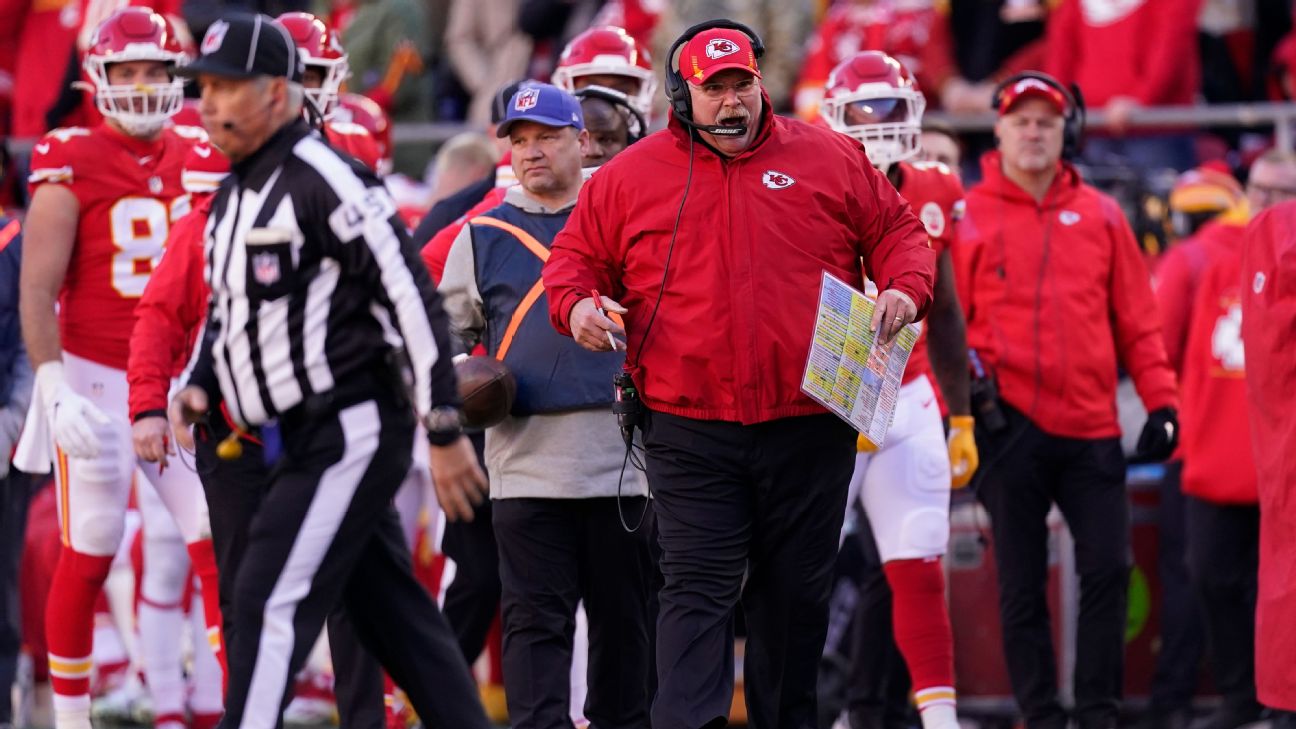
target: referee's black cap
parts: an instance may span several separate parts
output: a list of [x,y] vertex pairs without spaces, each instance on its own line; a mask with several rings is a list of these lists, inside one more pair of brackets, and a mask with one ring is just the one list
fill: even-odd
[[283,77],[295,82],[301,82],[304,69],[303,60],[288,31],[273,19],[263,14],[240,13],[226,15],[211,24],[202,39],[199,58],[178,68],[179,75],[191,77],[204,74],[235,78],[249,78],[259,76]]

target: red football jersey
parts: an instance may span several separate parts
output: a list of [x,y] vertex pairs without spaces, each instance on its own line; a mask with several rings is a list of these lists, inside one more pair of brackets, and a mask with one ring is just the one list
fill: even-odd
[[187,214],[190,203],[181,186],[181,169],[193,139],[167,128],[155,141],[139,140],[103,124],[93,128],[63,128],[48,133],[34,146],[29,183],[31,193],[44,184],[64,185],[75,194],[80,205],[76,239],[59,299],[60,333],[64,350],[107,366],[126,370],[135,307],[164,248],[170,224]]
[[[965,207],[963,187],[955,174],[944,164],[937,162],[900,162],[901,183],[899,191],[926,227],[932,247],[938,256],[953,247],[958,222],[963,216]],[[925,325],[922,335],[916,343],[904,376],[905,384],[925,373],[935,383],[927,353],[927,333]]]
[[1203,240],[1207,259],[1199,279],[1190,316],[1182,366],[1180,419],[1182,430],[1180,450],[1184,463],[1182,486],[1184,492],[1214,503],[1251,504],[1258,502],[1257,475],[1251,449],[1242,336],[1241,273],[1241,249],[1246,231],[1239,226],[1226,226],[1231,235],[1215,235]]
[[381,154],[376,141],[368,130],[358,124],[350,122],[328,121],[324,127],[327,140],[337,149],[358,159],[371,170],[377,174],[381,160]]

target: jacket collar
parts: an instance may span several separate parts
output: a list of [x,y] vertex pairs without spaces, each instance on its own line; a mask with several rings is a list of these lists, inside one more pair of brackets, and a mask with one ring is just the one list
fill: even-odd
[[312,129],[304,119],[298,119],[285,125],[278,130],[259,148],[245,159],[231,166],[232,176],[236,178],[240,186],[247,189],[259,190],[288,157],[297,142],[312,133]]
[[709,144],[705,142],[697,131],[685,125],[677,119],[673,110],[671,111],[668,126],[678,147],[687,149],[689,145],[689,134],[693,134],[695,139],[704,149],[714,156],[722,160],[731,160],[740,159],[754,154],[771,136],[773,127],[776,122],[776,118],[772,110],[772,103],[766,91],[762,86],[761,95],[763,101],[761,113],[758,120],[759,128],[749,147],[737,155],[730,157],[722,154]]
[[1037,202],[1033,196],[1006,176],[1002,170],[1002,153],[998,150],[993,150],[986,153],[981,157],[982,183],[981,188],[991,194],[1011,203],[1041,206],[1060,203],[1070,198],[1083,182],[1078,170],[1068,162],[1058,161],[1058,172],[1045,196],[1043,203]]

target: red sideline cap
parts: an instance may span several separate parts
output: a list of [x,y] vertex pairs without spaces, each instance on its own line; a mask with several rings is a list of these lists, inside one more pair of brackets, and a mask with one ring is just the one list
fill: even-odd
[[1009,113],[1014,105],[1019,101],[1026,98],[1039,98],[1050,102],[1059,114],[1066,115],[1067,102],[1063,94],[1056,88],[1041,80],[1027,77],[1019,80],[1002,91],[999,110],[1000,115]]
[[706,30],[693,37],[684,45],[679,62],[680,71],[692,84],[701,85],[716,73],[728,69],[743,69],[757,78],[761,77],[750,40],[743,32],[730,29],[716,28]]

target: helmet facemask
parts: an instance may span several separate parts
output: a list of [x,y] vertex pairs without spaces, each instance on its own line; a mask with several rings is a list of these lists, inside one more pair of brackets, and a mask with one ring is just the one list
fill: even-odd
[[869,158],[873,165],[882,169],[915,156],[920,152],[921,121],[926,99],[914,88],[899,88],[886,83],[866,83],[850,92],[830,94],[821,101],[821,114],[830,127],[859,141],[865,146]]
[[303,59],[307,70],[315,69],[320,72],[322,79],[321,87],[304,89],[305,95],[325,119],[330,119],[337,110],[342,83],[350,76],[349,66],[345,57],[337,59],[323,59],[307,57]]
[[[183,61],[183,55],[159,50],[154,44],[132,44],[123,51],[103,56],[87,56],[84,67],[94,86],[96,108],[106,118],[112,119],[130,136],[149,137],[161,130],[169,118],[179,111],[182,105],[184,81],[175,75],[175,67]],[[161,83],[110,84],[108,70],[111,65],[132,61],[153,61],[167,64],[169,80]]]

